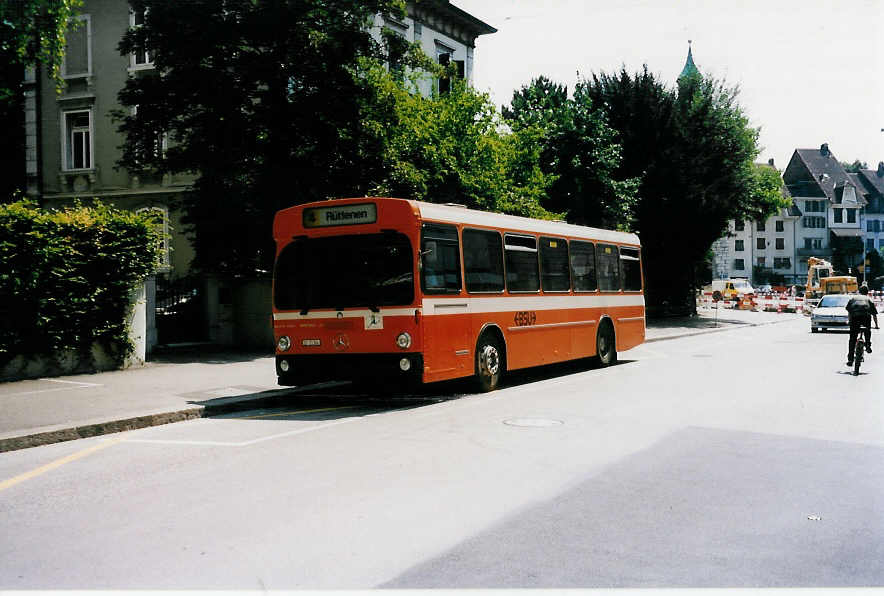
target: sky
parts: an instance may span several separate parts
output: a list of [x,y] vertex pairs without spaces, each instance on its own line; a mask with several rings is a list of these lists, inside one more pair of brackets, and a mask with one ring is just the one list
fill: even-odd
[[474,87],[489,94],[498,107],[511,101],[512,93],[541,74],[572,89],[578,78],[600,72],[617,73],[624,66],[632,74],[646,65],[651,73],[674,86],[687,58],[689,39],[697,69],[741,90],[737,99],[753,127],[760,127],[761,163],[773,158],[777,167],[783,171],[796,148],[817,148],[824,142],[841,162],[865,161],[873,170],[884,156],[884,0],[451,0],[451,3],[496,28],[498,32],[477,38],[474,62]]

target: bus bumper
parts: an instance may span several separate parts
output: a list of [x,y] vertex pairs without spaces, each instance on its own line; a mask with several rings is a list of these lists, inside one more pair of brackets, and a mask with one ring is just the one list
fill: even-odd
[[276,355],[276,369],[279,385],[288,386],[296,386],[331,381],[367,381],[402,384],[416,384],[422,381],[424,368],[422,353],[402,353],[381,354],[352,354]]

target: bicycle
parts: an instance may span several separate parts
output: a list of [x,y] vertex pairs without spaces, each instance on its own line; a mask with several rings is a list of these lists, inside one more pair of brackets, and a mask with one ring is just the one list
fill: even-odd
[[858,377],[861,364],[864,360],[865,348],[865,334],[867,330],[871,333],[871,329],[870,325],[860,325],[857,335],[854,351],[854,364],[853,362],[854,370],[853,375]]

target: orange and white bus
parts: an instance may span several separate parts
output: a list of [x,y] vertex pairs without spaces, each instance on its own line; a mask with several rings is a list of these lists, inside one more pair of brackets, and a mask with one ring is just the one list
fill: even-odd
[[474,375],[485,392],[497,387],[505,371],[594,356],[603,367],[615,361],[618,353],[645,341],[645,314],[639,238],[634,234],[472,210],[457,206],[390,198],[352,198],[309,203],[277,212],[273,231],[277,249],[274,271],[273,313],[278,381],[282,385],[299,385],[328,380],[382,379],[394,386],[413,381],[426,383]]

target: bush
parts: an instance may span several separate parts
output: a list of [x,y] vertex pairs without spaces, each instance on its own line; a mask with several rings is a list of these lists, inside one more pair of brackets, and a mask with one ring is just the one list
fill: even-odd
[[131,306],[130,297],[138,283],[154,271],[159,256],[158,231],[148,216],[110,208],[97,202],[90,207],[79,204],[61,210],[44,210],[29,200],[0,205],[0,321],[0,367],[17,356],[73,354],[81,362],[90,357],[92,346],[97,343],[120,364],[133,350],[126,321]]

